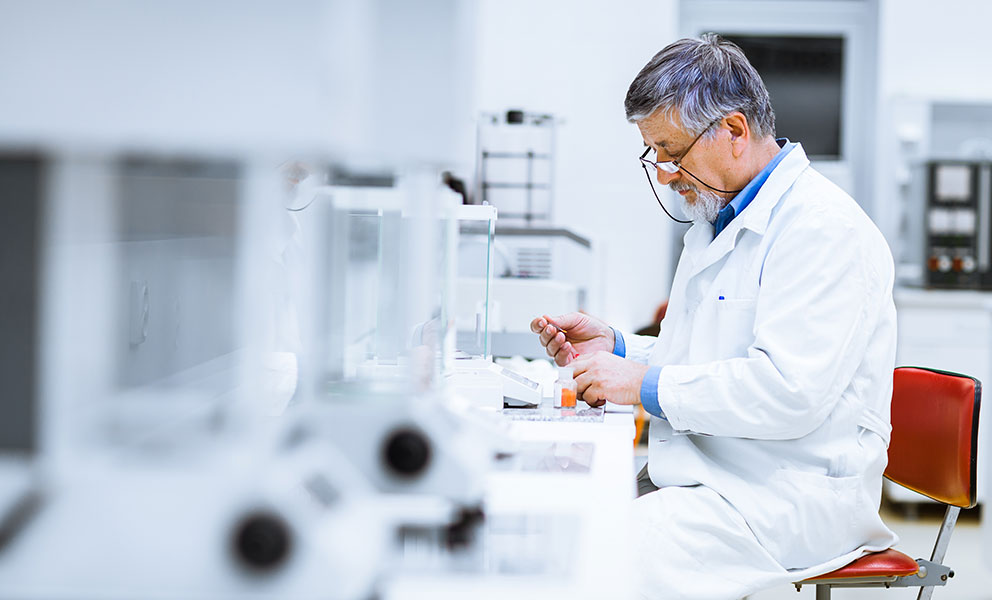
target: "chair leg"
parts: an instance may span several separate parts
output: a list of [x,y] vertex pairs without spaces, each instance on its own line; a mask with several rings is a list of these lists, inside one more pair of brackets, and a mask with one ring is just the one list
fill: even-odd
[[822,584],[816,586],[815,591],[815,600],[830,600],[831,596],[831,587],[828,585]]
[[[931,555],[931,561],[942,564],[950,541],[951,536],[961,509],[955,506],[948,506]],[[930,600],[934,590],[934,586],[929,586],[920,588],[917,600]]]
[[961,509],[955,506],[948,506],[931,556],[931,561],[939,563],[943,563],[948,545]]

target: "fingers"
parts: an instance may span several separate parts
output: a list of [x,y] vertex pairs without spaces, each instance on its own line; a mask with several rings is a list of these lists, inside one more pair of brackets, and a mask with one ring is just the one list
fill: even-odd
[[561,322],[559,321],[568,320],[568,316],[565,316],[553,318],[547,315],[543,315],[532,320],[530,326],[532,333],[542,333],[543,330],[549,326],[553,328],[557,331],[567,332],[567,328],[559,323]]
[[557,330],[553,326],[549,325],[540,333],[540,341],[546,348],[547,354],[552,357],[555,357],[559,351],[567,342],[565,334]]
[[[577,393],[577,397],[584,401],[588,405],[595,408],[603,405],[608,401],[601,387],[596,382],[588,381],[584,390]],[[578,385],[579,390],[581,390],[582,386]]]
[[583,358],[572,360],[573,372],[573,378],[578,379],[578,377],[586,373],[591,366],[592,360],[590,356],[584,356]]
[[606,397],[601,387],[595,379],[595,375],[592,369],[593,365],[593,358],[584,358],[573,361],[573,376],[577,385],[577,393],[578,397],[591,407],[598,407],[606,404]]
[[558,366],[566,366],[578,354],[568,337],[567,327],[580,322],[584,315],[577,313],[569,313],[569,314],[553,318],[547,315],[543,315],[532,320],[530,324],[531,332],[539,334],[540,343],[546,348],[547,355],[553,359]]
[[531,321],[530,328],[533,333],[541,333],[544,328],[547,327],[548,323],[547,319],[544,316],[535,318]]
[[586,318],[585,316],[580,313],[575,312],[553,317],[543,315],[546,321],[566,331],[581,324]]
[[[555,363],[559,366],[567,366],[575,354],[574,349],[570,342],[565,342],[553,356]],[[550,347],[548,352],[550,356]]]
[[541,333],[540,337],[543,344],[547,346],[553,343],[555,344],[554,351],[558,351],[556,350],[567,341],[566,334],[549,324]]
[[[585,395],[586,391],[593,385],[594,381],[593,375],[590,371],[585,370],[579,373],[577,366],[576,369],[572,374],[577,386],[577,394],[581,395]],[[575,361],[576,366],[580,362],[585,362],[583,361]]]

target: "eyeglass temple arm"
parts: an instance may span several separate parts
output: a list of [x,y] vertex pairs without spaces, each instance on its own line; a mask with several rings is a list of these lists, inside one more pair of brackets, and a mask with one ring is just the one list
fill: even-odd
[[693,222],[690,220],[681,220],[674,217],[667,209],[662,202],[651,180],[651,176],[646,166],[641,162],[644,171],[656,200],[667,216],[677,223],[688,224]]

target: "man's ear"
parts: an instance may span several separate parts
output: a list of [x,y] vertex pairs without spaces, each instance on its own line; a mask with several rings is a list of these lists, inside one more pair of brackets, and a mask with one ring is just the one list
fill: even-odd
[[724,118],[724,127],[729,130],[731,136],[732,152],[735,158],[740,157],[743,153],[750,141],[750,131],[747,119],[741,112],[736,111],[731,113]]

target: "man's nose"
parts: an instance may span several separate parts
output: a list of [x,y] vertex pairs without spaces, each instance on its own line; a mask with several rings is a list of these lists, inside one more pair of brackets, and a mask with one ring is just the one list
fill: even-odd
[[657,177],[657,181],[663,186],[668,185],[674,181],[679,178],[681,172],[677,171],[674,173],[670,173],[661,169],[656,168]]

